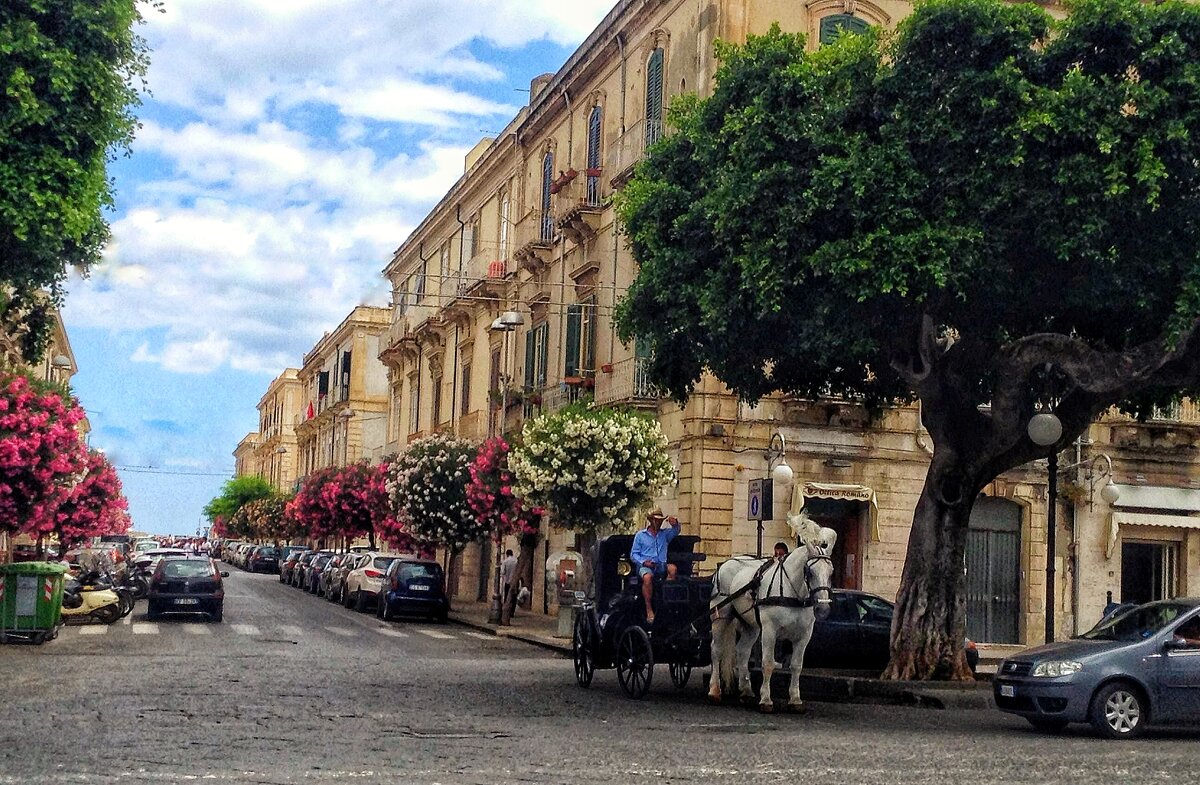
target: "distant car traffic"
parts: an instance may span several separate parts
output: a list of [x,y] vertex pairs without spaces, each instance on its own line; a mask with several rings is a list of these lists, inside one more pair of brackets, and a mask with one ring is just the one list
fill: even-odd
[[999,709],[1025,718],[1037,729],[1055,733],[1073,722],[1088,722],[1102,736],[1121,739],[1139,736],[1149,723],[1188,723],[1200,721],[1200,598],[1183,598],[1140,605],[1112,617],[1077,638],[1029,649],[1003,661],[993,681],[994,700]]

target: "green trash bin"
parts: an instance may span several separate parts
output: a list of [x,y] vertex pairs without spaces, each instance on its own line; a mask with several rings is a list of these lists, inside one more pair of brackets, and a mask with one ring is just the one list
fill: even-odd
[[43,562],[26,562],[0,565],[0,643],[16,640],[29,641],[40,644],[57,636],[60,619],[64,575],[67,569],[62,565]]

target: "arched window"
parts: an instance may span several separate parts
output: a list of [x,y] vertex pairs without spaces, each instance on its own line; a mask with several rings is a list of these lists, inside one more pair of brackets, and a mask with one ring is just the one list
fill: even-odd
[[586,168],[587,166],[586,194],[587,204],[593,206],[600,205],[600,186],[601,150],[602,110],[600,106],[595,106],[590,114],[588,123]]
[[553,219],[551,211],[551,188],[553,180],[553,168],[554,162],[553,153],[548,151],[543,158],[542,177],[541,213],[540,226],[540,239],[548,241],[553,238]]
[[647,149],[661,138],[663,129],[663,96],[664,74],[664,50],[660,47],[652,51],[647,63],[645,129],[645,140]]
[[830,43],[844,30],[857,34],[865,32],[869,25],[865,20],[848,14],[837,14],[821,18],[819,28],[819,44],[824,45]]

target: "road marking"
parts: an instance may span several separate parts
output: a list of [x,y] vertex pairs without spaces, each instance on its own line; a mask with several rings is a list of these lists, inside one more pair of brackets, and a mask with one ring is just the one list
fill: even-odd
[[434,630],[420,629],[415,629],[415,632],[437,639],[454,639],[455,636]]
[[283,634],[292,637],[301,637],[304,633],[300,627],[296,625],[281,625],[279,628]]
[[357,633],[351,630],[344,628],[327,626],[323,628],[334,634],[345,637],[354,637]]
[[375,631],[386,636],[400,638],[407,638],[408,634],[400,631],[388,628],[375,628]]
[[466,631],[462,634],[475,638],[485,640],[494,640],[497,636],[474,631]]
[[159,628],[157,624],[153,623],[142,623],[131,627],[133,634],[154,635],[159,634]]
[[207,635],[211,634],[211,629],[206,626],[202,626],[193,624],[183,626],[187,633],[194,635]]
[[133,616],[132,612],[127,614],[122,621],[122,624],[129,626],[133,623]]
[[247,624],[232,624],[230,626],[233,631],[238,634],[251,636],[260,634],[259,630],[255,625]]
[[90,626],[86,627],[77,628],[80,635],[101,635],[107,633],[107,626]]

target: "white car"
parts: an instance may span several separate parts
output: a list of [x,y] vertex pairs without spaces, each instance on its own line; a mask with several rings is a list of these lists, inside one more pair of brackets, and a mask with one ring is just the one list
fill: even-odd
[[345,607],[352,608],[365,613],[369,604],[374,602],[382,586],[382,580],[389,565],[396,559],[401,557],[401,554],[370,552],[346,576],[342,602]]

